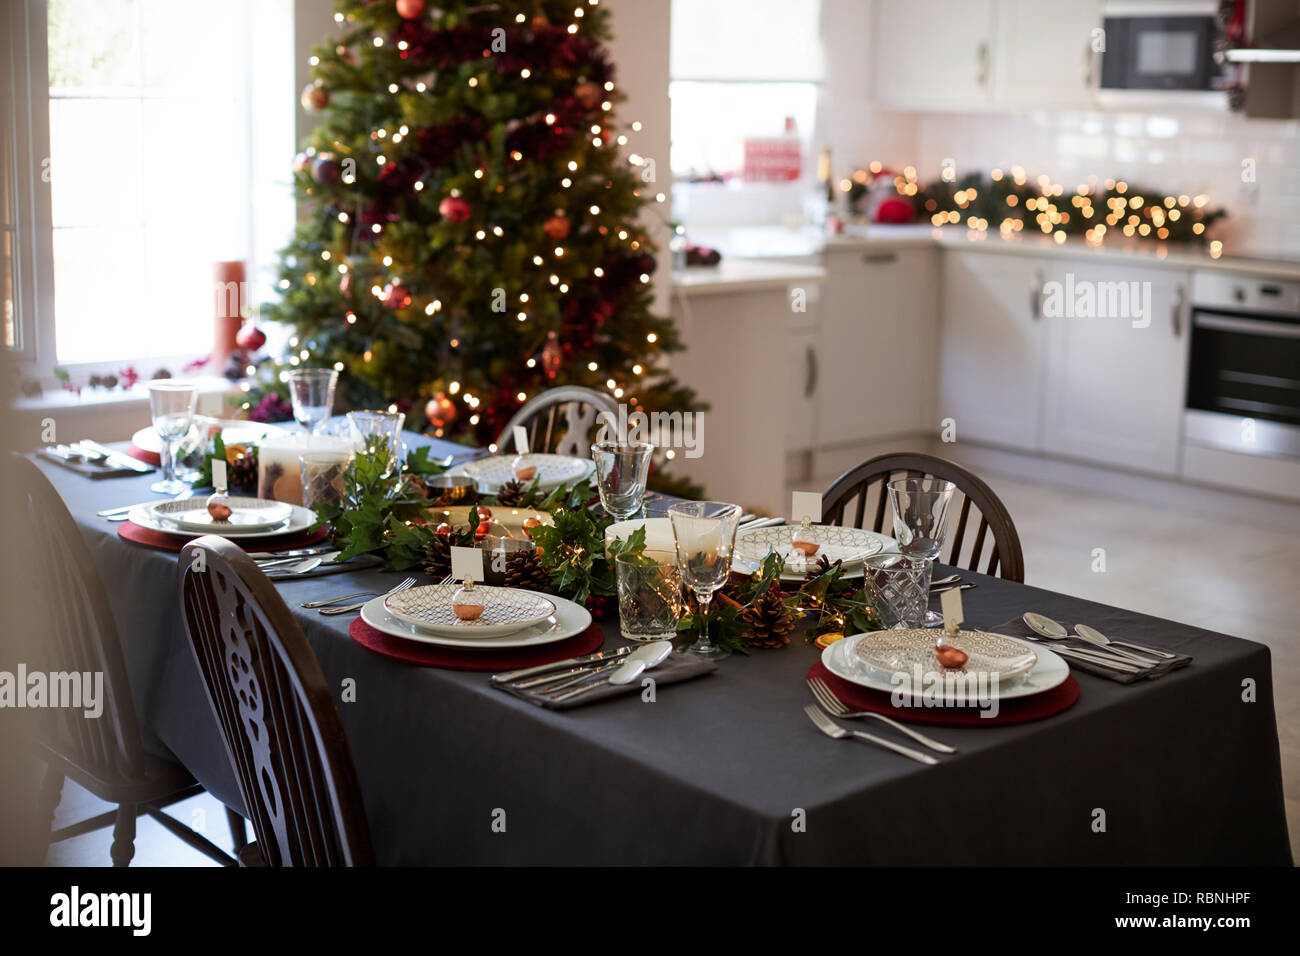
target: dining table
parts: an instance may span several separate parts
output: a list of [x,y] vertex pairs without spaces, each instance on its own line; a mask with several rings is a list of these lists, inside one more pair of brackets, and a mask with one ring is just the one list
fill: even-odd
[[[814,701],[804,678],[821,653],[797,632],[788,646],[732,656],[696,679],[565,710],[545,709],[493,687],[486,672],[418,666],[369,651],[348,633],[354,615],[324,616],[299,605],[357,591],[385,591],[408,575],[435,584],[420,568],[397,572],[371,567],[275,583],[334,689],[359,781],[377,860],[386,865],[1236,865],[1290,865],[1269,647],[1262,644],[961,569],[935,565],[935,575],[955,573],[976,586],[962,594],[968,627],[991,627],[1034,611],[1193,657],[1192,663],[1157,679],[1121,684],[1074,669],[1080,693],[1072,707],[1025,723],[925,727],[957,751],[930,767],[874,746],[824,737],[803,712]],[[238,811],[243,803],[186,634],[180,606],[178,555],[125,540],[99,510],[152,499],[153,474],[96,481],[40,461],[92,550],[112,605],[147,747],[181,762],[213,796]],[[465,452],[465,447],[409,433],[407,446],[432,445],[434,456]],[[599,621],[606,649],[623,646],[616,610]]]

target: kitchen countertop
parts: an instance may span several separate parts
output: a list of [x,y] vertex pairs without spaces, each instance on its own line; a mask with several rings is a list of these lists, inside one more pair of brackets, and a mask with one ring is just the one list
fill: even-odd
[[826,270],[817,265],[799,264],[765,258],[726,257],[716,266],[693,266],[673,272],[674,291],[693,296],[726,293],[741,293],[771,291],[784,291],[787,287],[800,283],[818,283],[826,277]]
[[[1158,244],[1139,240],[1111,241],[1102,246],[1091,246],[1076,238],[1059,244],[1046,235],[1018,235],[1005,240],[996,230],[982,235],[955,227],[938,228],[918,225],[852,227],[841,235],[828,236],[814,229],[766,226],[689,230],[691,242],[720,249],[724,257],[719,267],[743,261],[778,260],[767,264],[769,268],[789,269],[793,263],[818,264],[823,252],[920,247],[932,247],[1007,254],[1036,255],[1077,259],[1105,259],[1160,268],[1203,269],[1262,277],[1300,279],[1300,262],[1229,256],[1212,257],[1205,247]],[[696,270],[691,268],[682,279],[680,272],[673,275],[676,282],[688,280]]]

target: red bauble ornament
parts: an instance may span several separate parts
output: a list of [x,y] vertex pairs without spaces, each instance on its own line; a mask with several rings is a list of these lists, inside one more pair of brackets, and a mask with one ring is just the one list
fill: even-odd
[[542,351],[542,364],[548,379],[555,380],[562,361],[563,350],[558,340],[557,332],[549,332],[546,343]]
[[463,223],[469,219],[472,213],[472,207],[468,201],[459,197],[447,197],[440,202],[439,209],[440,214],[448,221],[455,224]]
[[873,221],[884,224],[904,224],[913,221],[915,214],[914,208],[910,202],[901,197],[891,196],[880,201],[874,212]]
[[455,419],[457,412],[456,406],[445,393],[439,392],[425,405],[425,416],[435,428],[444,428]]
[[266,334],[252,324],[242,326],[235,335],[236,344],[242,349],[248,352],[255,352],[266,343]]
[[396,10],[401,17],[408,20],[413,20],[419,18],[423,13],[425,9],[425,0],[397,0],[396,5]]
[[329,92],[319,81],[313,81],[305,86],[301,94],[300,101],[303,109],[312,112],[324,109],[329,104]]
[[585,108],[593,109],[601,102],[603,91],[599,85],[589,80],[578,83],[574,90],[574,95]]
[[394,310],[408,307],[411,301],[411,293],[407,287],[399,283],[388,283],[383,290],[383,304],[387,307]]
[[559,241],[564,239],[568,236],[571,226],[570,221],[563,212],[558,212],[544,221],[543,228],[546,235],[553,241]]
[[328,154],[322,154],[317,156],[312,165],[312,178],[322,185],[331,185],[337,182],[341,177],[342,169],[338,161]]

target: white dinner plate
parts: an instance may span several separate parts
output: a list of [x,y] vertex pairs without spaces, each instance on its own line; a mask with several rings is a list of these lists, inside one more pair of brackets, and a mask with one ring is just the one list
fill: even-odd
[[233,512],[224,523],[215,519],[207,511],[208,496],[196,496],[188,499],[158,501],[149,507],[151,515],[160,522],[169,522],[184,530],[202,534],[211,533],[219,534],[263,532],[280,527],[293,515],[292,505],[279,501],[241,496],[228,496],[227,501]]
[[[225,445],[239,445],[256,444],[270,437],[286,434],[286,430],[276,425],[242,420],[228,420],[212,419],[205,416],[195,416],[195,423],[191,427],[191,433],[201,427],[205,428],[207,433],[205,437],[210,438],[217,431],[221,431]],[[144,451],[160,454],[162,450],[162,441],[151,425],[134,432],[131,440],[134,445]],[[187,440],[181,444],[190,444]]]
[[453,598],[461,586],[453,583],[415,587],[385,596],[385,608],[394,618],[428,632],[448,637],[484,638],[514,633],[553,617],[556,608],[551,600],[535,592],[522,589],[475,584],[473,591],[483,603],[483,612],[479,618],[472,620],[459,620],[453,608]]
[[489,650],[538,646],[561,641],[585,631],[592,622],[591,614],[584,608],[570,601],[556,596],[530,592],[551,601],[556,609],[552,621],[548,620],[513,633],[498,637],[473,638],[444,636],[428,632],[395,618],[384,608],[385,595],[372,599],[361,609],[361,618],[366,624],[388,635],[420,643],[479,650]]
[[968,654],[968,661],[961,668],[946,668],[935,658],[937,631],[921,628],[905,628],[873,632],[873,640],[855,642],[855,655],[863,662],[888,676],[896,672],[913,673],[916,665],[921,666],[923,678],[948,673],[997,673],[1003,682],[1031,669],[1037,661],[1037,651],[999,635],[977,630],[962,630],[953,636],[943,635],[943,641]]
[[784,581],[800,581],[805,578],[806,572],[816,567],[821,556],[825,554],[832,563],[838,559],[844,561],[844,574],[849,577],[863,577],[863,558],[873,554],[898,550],[896,539],[874,531],[834,526],[817,526],[819,534],[826,532],[822,546],[817,553],[807,558],[792,549],[790,542],[795,526],[783,525],[738,532],[733,557],[735,571],[750,574],[758,570],[770,550],[775,550],[782,554],[784,563],[780,579]]
[[[536,465],[539,489],[548,492],[563,485],[569,485],[585,479],[591,474],[595,466],[592,460],[570,456],[538,453],[530,455],[531,463]],[[444,473],[451,475],[465,475],[475,479],[481,492],[493,495],[501,485],[515,479],[512,464],[516,455],[498,455],[455,465]],[[526,486],[532,483],[531,479],[522,483]]]
[[[1037,655],[1037,662],[1029,671],[1006,681],[999,681],[997,698],[1003,700],[1034,695],[1056,688],[1069,677],[1069,668],[1065,660],[1048,648],[1005,635],[998,635],[1025,647]],[[858,656],[855,649],[857,642],[872,638],[873,632],[851,636],[828,645],[822,652],[822,663],[834,675],[859,686],[888,693],[895,690],[891,674],[870,666]],[[964,702],[968,695],[960,692],[941,696],[948,702]]]
[[[296,505],[288,505],[292,512],[283,523],[270,529],[253,531],[231,530],[212,531],[224,537],[238,540],[280,537],[305,531],[316,521],[316,515],[309,509]],[[153,514],[152,509],[158,502],[154,501],[135,506],[128,514],[128,520],[141,527],[188,539],[195,537],[197,532],[183,529],[171,520],[160,519]]]

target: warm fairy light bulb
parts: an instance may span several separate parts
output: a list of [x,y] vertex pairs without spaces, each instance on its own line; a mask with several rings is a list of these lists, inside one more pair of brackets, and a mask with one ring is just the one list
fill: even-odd
[[390,267],[393,261],[391,256],[385,255],[382,260],[384,267]]
[[597,205],[593,205],[589,207],[589,212],[593,215],[599,215],[600,211],[600,207]]
[[309,58],[309,63],[312,67],[319,65],[320,61],[318,56],[313,56]]
[[543,261],[542,257],[538,256],[534,256],[532,261],[536,265],[542,265]]
[[406,50],[409,48],[409,44],[406,40],[402,40],[398,42],[398,50]]
[[416,90],[422,93],[426,91],[427,88],[424,82],[418,82],[416,85]]
[[553,125],[556,121],[556,115],[549,113],[545,117],[545,123],[548,125]]
[[478,83],[477,77],[470,77],[468,80],[468,85],[472,88],[477,87]]
[[632,370],[634,374],[639,375],[643,373],[643,368],[639,363],[633,366]]
[[601,131],[601,127],[598,125],[593,125],[590,129],[591,133],[595,134],[599,134]]
[[620,135],[617,139],[618,146],[625,145],[629,141],[625,135]]
[[613,389],[616,385],[615,379],[607,379],[606,384],[607,388]]
[[642,128],[642,124],[638,121],[634,121],[631,125],[632,131],[640,131]]
[[568,164],[568,169],[571,171],[575,171],[578,169],[578,165],[576,161],[570,161]]
[[347,324],[351,325],[356,323],[357,319],[356,315],[352,312],[348,312],[345,320]]
[[589,371],[595,372],[598,368],[597,362],[589,362],[588,367]]
[[569,287],[567,283],[562,283],[559,287],[559,291],[562,293],[566,293],[569,291]]
[[375,47],[382,47],[384,42],[382,36],[375,36],[373,39],[373,43]]
[[516,22],[521,23],[525,22],[526,18],[524,13],[519,13],[516,17]]
[[499,226],[495,226],[493,229],[493,234],[499,237],[503,236],[503,229]]
[[654,344],[657,340],[657,334],[652,332],[652,333],[647,334],[647,342]]
[[536,364],[536,360],[533,358],[529,358],[526,363],[527,368],[533,368]]
[[329,250],[324,250],[321,254],[321,259],[328,261],[331,256]]
[[527,303],[529,300],[529,295],[526,293],[521,293],[518,300],[522,303]]
[[338,215],[338,221],[346,224],[349,220],[349,215],[345,212],[340,212]]
[[577,24],[570,24],[567,28],[567,32],[571,34],[576,34],[578,29]]
[[522,322],[526,321],[527,317],[526,312],[520,311],[517,315],[518,322]]
[[554,250],[555,257],[561,257],[564,255],[564,251],[563,247],[556,246]]
[[475,236],[477,240],[482,240],[486,237],[486,232],[481,229],[476,231]]
[[614,85],[612,81],[607,81],[604,85],[605,91],[611,91],[614,89]]
[[396,83],[391,83],[388,87],[388,91],[392,94],[398,93],[399,87]]
[[597,277],[603,277],[604,271],[602,267],[597,267],[593,270],[593,274]]
[[521,78],[528,79],[531,75],[531,71],[527,68],[521,69]]
[[572,181],[567,177],[562,180],[562,188],[568,188],[572,185]]
[[474,179],[482,179],[484,175],[484,171],[481,169],[476,169],[474,172]]

